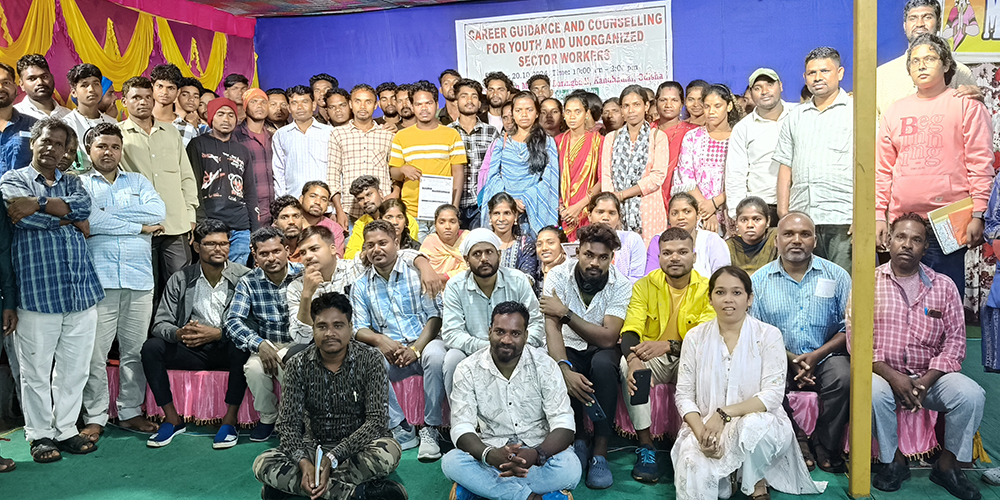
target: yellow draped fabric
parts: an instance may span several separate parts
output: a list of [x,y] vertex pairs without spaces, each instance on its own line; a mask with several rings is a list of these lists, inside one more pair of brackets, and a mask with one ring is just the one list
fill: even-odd
[[53,39],[55,16],[55,0],[33,0],[21,32],[17,40],[13,40],[8,30],[6,17],[0,5],[0,26],[3,32],[3,37],[7,43],[7,47],[0,50],[0,61],[14,67],[18,59],[26,54],[46,54],[51,46]]
[[216,32],[214,36],[210,56],[204,70],[202,67],[196,41],[191,39],[190,60],[185,60],[167,20],[157,17],[156,21],[158,36],[164,57],[168,62],[177,65],[184,76],[197,78],[206,89],[216,89],[223,79],[224,65],[228,49],[228,40],[225,34]]
[[120,57],[112,22],[108,21],[108,30],[104,47],[96,40],[75,0],[61,0],[63,16],[66,22],[68,33],[82,62],[94,64],[102,69],[103,74],[114,82],[116,88],[120,90],[122,83],[133,76],[142,74],[148,66],[153,47],[154,39],[153,16],[147,13],[140,12],[131,40],[125,54]]

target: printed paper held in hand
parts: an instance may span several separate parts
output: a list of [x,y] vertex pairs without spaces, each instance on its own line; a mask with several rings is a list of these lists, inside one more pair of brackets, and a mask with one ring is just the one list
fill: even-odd
[[433,221],[435,212],[440,205],[452,203],[453,178],[450,176],[440,176],[423,174],[420,178],[417,219],[421,221]]
[[967,230],[972,218],[973,208],[973,198],[969,197],[927,213],[934,234],[937,239],[944,254],[949,254],[967,246]]

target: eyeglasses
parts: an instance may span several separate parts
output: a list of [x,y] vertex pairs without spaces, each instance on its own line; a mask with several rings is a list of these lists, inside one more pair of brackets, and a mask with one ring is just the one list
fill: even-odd
[[929,67],[934,66],[941,61],[940,57],[935,55],[931,55],[923,58],[912,58],[909,62],[909,66],[911,69],[921,67]]
[[224,248],[230,246],[230,242],[226,241],[227,242],[201,242],[200,244],[201,246],[211,250],[211,249]]

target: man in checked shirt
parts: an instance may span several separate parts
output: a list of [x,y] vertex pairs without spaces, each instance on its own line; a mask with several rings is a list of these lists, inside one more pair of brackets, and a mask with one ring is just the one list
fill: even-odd
[[889,238],[890,262],[876,269],[874,350],[872,383],[874,426],[879,445],[879,461],[885,466],[873,477],[872,486],[883,491],[897,491],[910,476],[907,459],[898,448],[897,408],[910,412],[925,408],[945,414],[945,433],[942,452],[930,473],[930,480],[943,487],[955,497],[965,500],[980,500],[981,493],[960,468],[959,462],[971,462],[973,458],[973,439],[982,419],[986,393],[977,383],[960,372],[966,352],[966,337],[963,306],[956,286],[950,278],[920,263],[928,245],[928,227],[919,215],[908,212],[892,222]]

